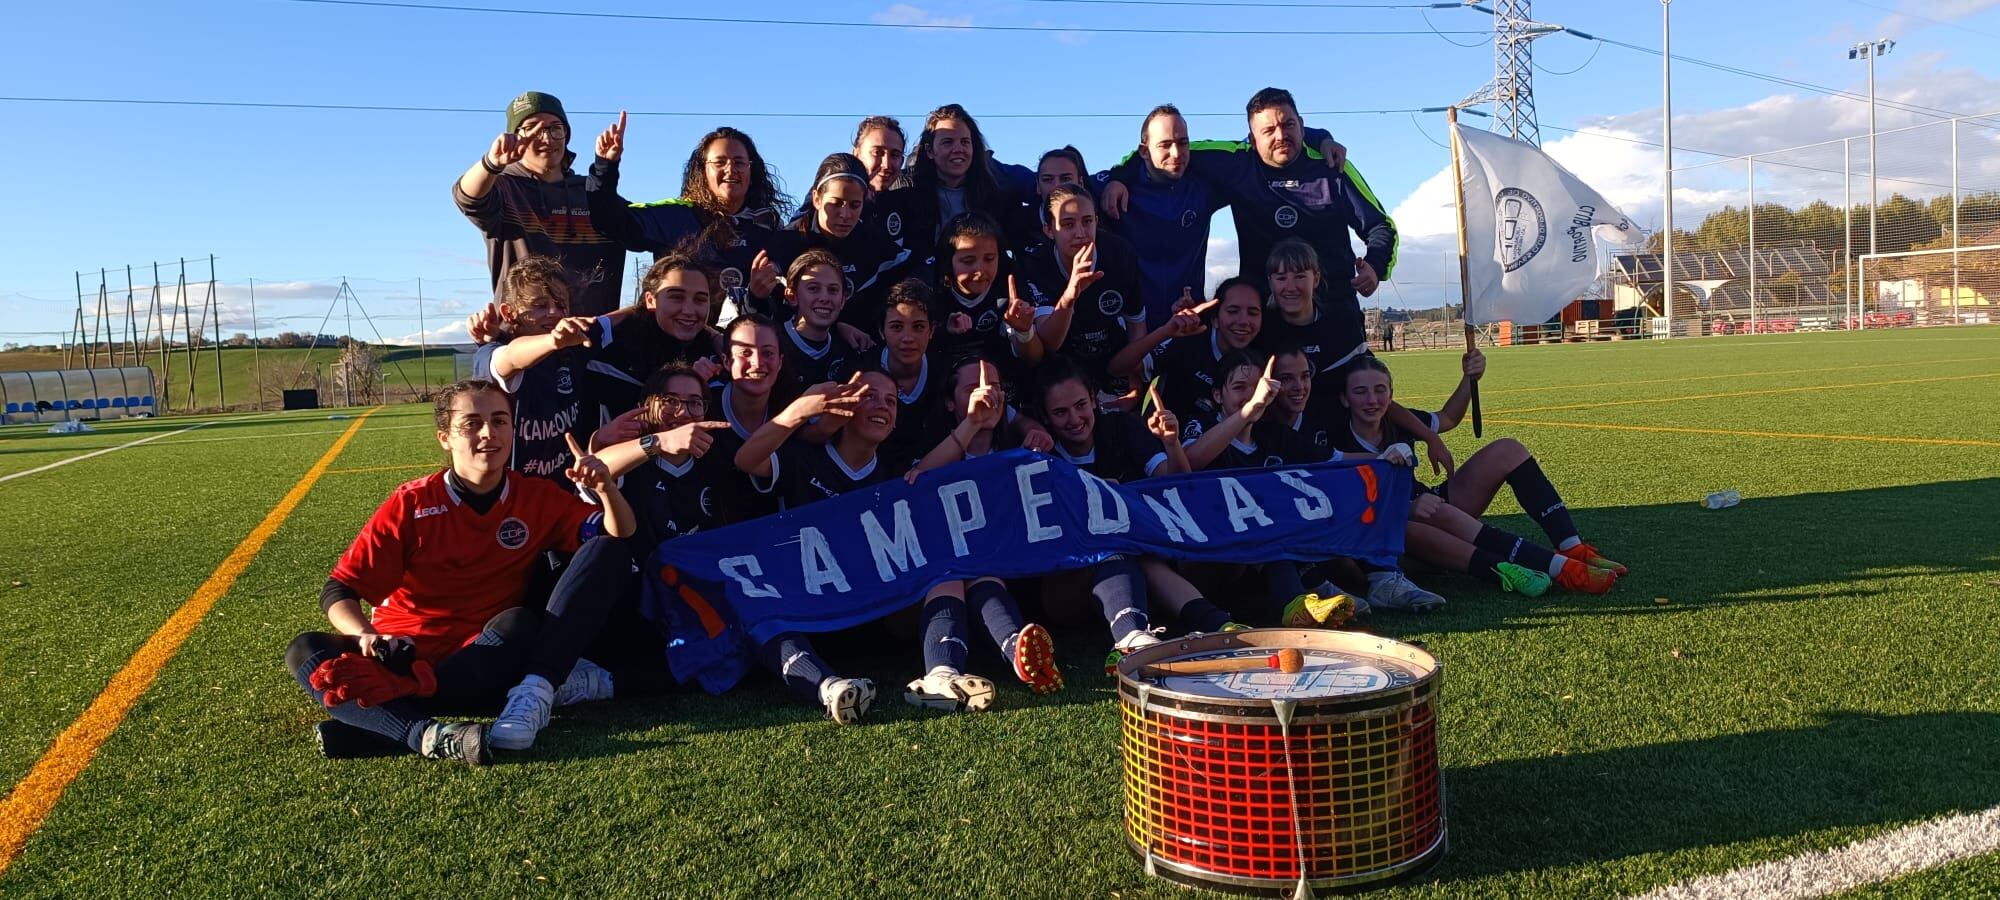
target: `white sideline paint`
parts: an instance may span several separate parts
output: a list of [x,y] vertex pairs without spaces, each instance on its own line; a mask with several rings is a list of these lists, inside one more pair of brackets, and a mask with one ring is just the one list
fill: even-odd
[[1797,900],[1827,896],[2000,851],[2000,805],[1977,813],[1962,814],[1928,821],[1826,851],[1811,852],[1659,888],[1642,895],[1638,900],[1736,900],[1742,898],[1779,898]]
[[204,422],[178,430],[155,435],[107,448],[100,449],[31,469],[0,476],[0,483],[43,472],[73,463],[180,434],[216,423],[212,422]]

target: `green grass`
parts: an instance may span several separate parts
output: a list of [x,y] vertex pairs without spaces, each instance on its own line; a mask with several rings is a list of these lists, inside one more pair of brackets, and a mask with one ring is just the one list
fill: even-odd
[[[2000,539],[2000,327],[1493,350],[1485,388],[1487,437],[1515,436],[1536,450],[1592,540],[1636,569],[1611,595],[1521,601],[1444,574],[1416,572],[1453,602],[1438,615],[1374,617],[1375,630],[1427,642],[1446,663],[1440,731],[1450,802],[1451,852],[1433,872],[1382,897],[1599,897],[1629,893],[2000,803],[2000,653]],[[997,712],[948,718],[907,709],[887,690],[868,726],[841,730],[762,681],[723,698],[689,695],[565,711],[533,750],[483,772],[411,759],[330,762],[316,756],[308,731],[319,716],[278,664],[291,635],[323,626],[315,596],[329,566],[382,495],[436,458],[421,408],[395,406],[376,414],[174,659],[0,881],[0,897],[208,894],[438,894],[466,888],[506,895],[1191,897],[1144,875],[1121,843],[1114,695],[1092,666],[1104,637],[1086,629],[1058,634],[1071,688],[1048,699],[1005,688]],[[349,423],[318,413],[242,417],[0,485],[14,527],[0,547],[0,769],[14,781]],[[94,436],[0,429],[0,476],[183,424],[167,420],[110,425]],[[2000,860],[1973,860],[1865,890],[1861,896],[1910,897],[1992,892]],[[1401,396],[1416,405],[1448,391],[1458,363],[1451,353],[1393,355]],[[1586,425],[1971,441],[1968,445],[1590,428]],[[871,669],[888,689],[915,674],[914,653]],[[1695,504],[1705,491],[1737,487],[1745,504],[1715,513]],[[1494,511],[1499,525],[1533,533],[1511,500]],[[1461,459],[1480,443],[1464,428],[1451,437]]]
[[[183,350],[170,352],[164,371],[157,353],[144,356],[138,363],[154,370],[155,388],[171,412],[267,409],[278,409],[284,386],[311,386],[313,368],[319,369],[327,386],[323,402],[334,405],[342,401],[338,391],[332,390],[331,372],[340,355],[337,348],[323,347],[310,351],[300,348],[276,349],[224,348],[220,354],[221,382],[216,377],[218,359],[212,348],[194,355],[193,404],[190,408],[189,359]],[[427,352],[415,347],[385,346],[375,348],[393,398],[404,398],[428,385],[446,384],[469,373],[470,356],[433,346]],[[63,353],[11,351],[0,353],[0,372],[62,369],[65,365]],[[80,354],[73,354],[68,362],[70,368],[83,368]],[[100,355],[97,367],[114,366]],[[115,365],[126,364],[127,357],[120,354]],[[304,380],[294,383],[304,371]]]

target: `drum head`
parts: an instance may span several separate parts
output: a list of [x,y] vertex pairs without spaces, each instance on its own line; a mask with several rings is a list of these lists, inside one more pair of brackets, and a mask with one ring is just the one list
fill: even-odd
[[[1257,629],[1164,642],[1133,653],[1118,665],[1119,676],[1158,691],[1204,700],[1271,701],[1357,697],[1400,689],[1428,677],[1438,669],[1435,658],[1417,647],[1383,637],[1349,632],[1290,629]],[[1244,671],[1202,674],[1151,674],[1146,668],[1160,663],[1239,658],[1247,666]],[[1299,650],[1303,658],[1303,669],[1291,675],[1260,664],[1285,647]]]

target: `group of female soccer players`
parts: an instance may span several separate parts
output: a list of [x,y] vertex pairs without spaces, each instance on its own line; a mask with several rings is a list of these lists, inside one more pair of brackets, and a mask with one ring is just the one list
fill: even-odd
[[[568,120],[554,98],[530,92],[509,108],[509,129],[453,187],[461,209],[488,234],[498,300],[474,319],[475,376],[436,395],[435,428],[448,465],[397,489],[368,522],[328,578],[321,601],[335,632],[301,634],[287,651],[287,669],[333,716],[317,732],[330,757],[406,752],[485,763],[492,749],[527,749],[558,705],[665,691],[671,684],[659,630],[640,616],[638,562],[658,543],[1011,448],[1052,454],[1112,482],[1194,471],[1376,458],[1414,469],[1423,455],[1447,480],[1417,490],[1408,521],[1408,556],[1530,597],[1559,586],[1601,594],[1626,570],[1583,541],[1555,489],[1519,442],[1496,439],[1456,466],[1439,436],[1460,422],[1485,359],[1467,352],[1458,389],[1435,413],[1399,406],[1387,367],[1369,353],[1358,302],[1394,264],[1394,227],[1331,136],[1305,129],[1289,94],[1266,88],[1249,103],[1250,142],[1190,145],[1179,112],[1162,106],[1143,120],[1139,153],[1093,179],[1074,147],[1048,151],[1033,170],[997,163],[972,117],[955,104],[931,113],[908,160],[903,128],[887,116],[862,121],[852,148],[822,161],[796,217],[750,136],[726,127],[702,137],[688,159],[680,199],[632,205],[616,192],[627,132],[624,116],[599,136],[587,178],[570,171]],[[1394,568],[1334,560],[1209,571],[1117,555],[1079,572],[1053,572],[1025,583],[982,578],[933,586],[920,607],[841,640],[847,661],[919,647],[923,673],[904,688],[907,702],[940,710],[986,710],[997,692],[975,669],[972,620],[981,625],[1005,670],[1039,694],[1063,687],[1047,622],[1078,625],[1102,615],[1114,661],[1157,640],[1156,611],[1184,632],[1263,626],[1336,627],[1371,609],[1432,610],[1445,602]],[[782,634],[756,650],[774,675],[841,725],[860,721],[876,695],[868,679],[842,676],[804,634]],[[1237,218],[1245,266],[1199,301],[1208,215],[1225,207]],[[1478,520],[1503,483],[1547,535],[1543,545]],[[635,305],[613,309],[625,250],[654,253]],[[491,727],[433,715],[500,707]]]

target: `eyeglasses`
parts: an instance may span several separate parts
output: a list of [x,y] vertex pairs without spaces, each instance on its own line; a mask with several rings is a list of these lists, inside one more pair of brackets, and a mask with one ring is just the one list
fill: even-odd
[[659,398],[659,403],[667,412],[677,414],[685,413],[699,415],[706,413],[706,403],[704,399],[696,397],[692,398],[685,398],[675,395],[664,395]]
[[529,137],[544,134],[559,138],[567,135],[567,128],[559,123],[548,123],[538,127],[531,125],[523,127],[516,132],[519,137]]

